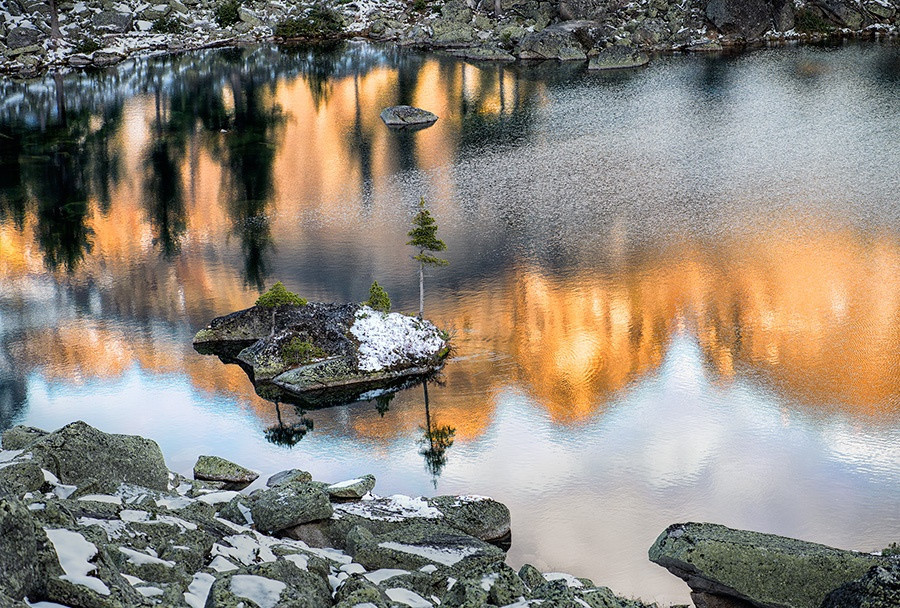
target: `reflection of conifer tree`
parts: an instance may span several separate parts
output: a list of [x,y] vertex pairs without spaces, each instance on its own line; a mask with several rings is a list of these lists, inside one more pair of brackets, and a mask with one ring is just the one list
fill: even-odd
[[58,124],[44,134],[45,145],[38,164],[40,168],[31,181],[31,192],[37,200],[38,242],[44,253],[45,264],[50,271],[62,268],[69,272],[73,272],[91,247],[92,230],[87,226],[88,198],[84,176],[84,141],[89,115],[85,112],[80,113],[70,121],[67,113],[61,77],[56,78]]
[[275,129],[284,121],[277,105],[266,106],[264,90],[252,76],[243,77],[235,71],[230,79],[235,109],[231,129],[224,135],[231,188],[228,208],[235,230],[241,241],[244,263],[244,280],[262,291],[269,273],[268,266],[268,257],[273,245],[267,208],[271,201],[273,193],[273,166],[275,154],[274,136]]
[[185,211],[180,168],[185,148],[184,131],[179,129],[177,124],[168,125],[165,119],[159,84],[156,89],[156,116],[153,125],[155,137],[147,156],[147,171],[144,182],[144,200],[155,235],[154,241],[160,248],[165,257],[170,258],[178,252],[180,239],[186,227]]
[[100,128],[88,135],[86,142],[87,157],[89,161],[89,189],[96,198],[100,211],[105,214],[109,211],[112,201],[112,188],[120,181],[120,147],[112,140],[121,123],[122,113],[122,107],[120,103],[103,108],[103,122]]
[[423,431],[424,435],[419,441],[422,448],[419,452],[424,458],[427,471],[431,474],[434,487],[437,488],[437,480],[447,462],[446,451],[453,445],[456,429],[447,425],[440,426],[432,425],[427,387],[428,380],[423,383],[425,405],[426,425]]
[[354,120],[354,126],[349,149],[351,156],[357,156],[360,168],[362,202],[365,209],[369,210],[372,204],[373,160],[373,154],[372,133],[363,130],[362,110],[360,101],[359,86],[359,74],[355,72],[354,77],[355,111]]
[[389,410],[390,404],[395,397],[395,393],[385,393],[375,398],[376,411],[383,417]]
[[280,403],[275,401],[278,424],[268,428],[265,431],[266,440],[273,444],[288,447],[292,447],[301,441],[308,432],[313,430],[314,424],[313,420],[303,416],[303,411],[299,412],[300,417],[299,421],[288,425],[285,425],[281,418]]
[[0,131],[0,223],[10,217],[19,231],[23,229],[27,197],[22,180],[22,167],[21,160],[23,153],[22,139],[20,135],[11,131],[7,132]]

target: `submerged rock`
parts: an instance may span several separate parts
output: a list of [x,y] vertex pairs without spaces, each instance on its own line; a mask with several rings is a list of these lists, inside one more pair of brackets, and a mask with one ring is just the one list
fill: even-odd
[[438,116],[426,110],[406,105],[387,107],[381,112],[380,117],[385,124],[390,127],[420,127],[429,126],[438,120]]
[[227,482],[226,489],[238,490],[247,486],[258,478],[260,474],[220,457],[201,455],[193,469],[194,478],[199,480]]
[[888,563],[887,558],[833,548],[818,544],[774,535],[733,529],[719,525],[703,523],[673,524],[659,536],[649,552],[650,559],[686,581],[694,592],[733,599],[763,608],[819,608],[829,593],[841,585],[859,578],[875,565]]

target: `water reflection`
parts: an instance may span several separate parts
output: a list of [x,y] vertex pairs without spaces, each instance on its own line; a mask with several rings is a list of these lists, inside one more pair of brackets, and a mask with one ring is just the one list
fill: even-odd
[[[900,134],[896,47],[864,46],[836,50],[789,49],[726,59],[661,58],[645,71],[613,75],[587,74],[573,66],[476,66],[452,59],[351,44],[322,53],[302,48],[251,48],[133,61],[104,74],[0,84],[0,428],[19,422],[54,427],[79,417],[118,432],[141,432],[159,438],[172,466],[188,472],[200,447],[267,472],[302,464],[323,479],[355,476],[365,459],[385,492],[482,492],[509,502],[518,523],[512,559],[588,575],[631,595],[684,600],[667,575],[643,566],[651,537],[672,519],[705,518],[863,548],[897,528],[895,440],[900,423],[900,188],[896,142]],[[211,317],[250,306],[262,284],[278,279],[310,299],[360,301],[374,279],[387,288],[398,310],[417,309],[417,277],[403,245],[416,204],[423,194],[432,204],[452,264],[429,282],[429,316],[454,333],[455,355],[437,382],[342,407],[311,411],[255,391],[241,368],[194,354],[189,337]],[[377,113],[396,102],[426,107],[442,117],[430,130],[397,134],[383,127]],[[598,543],[610,548],[613,565],[588,560]],[[846,507],[838,524],[829,513],[836,501]]]

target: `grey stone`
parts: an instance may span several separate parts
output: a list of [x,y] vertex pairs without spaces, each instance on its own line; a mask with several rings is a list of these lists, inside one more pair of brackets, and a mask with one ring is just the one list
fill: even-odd
[[110,434],[99,431],[79,420],[42,437],[28,448],[34,456],[35,461],[55,475],[63,483],[77,485],[89,480],[96,480],[108,484],[131,483],[152,489],[164,491],[168,489],[168,472],[160,448],[154,441],[137,436]]
[[331,517],[333,509],[326,493],[313,484],[293,482],[280,485],[254,494],[254,501],[251,507],[251,513],[258,530],[270,533],[302,524]]
[[227,483],[227,489],[239,490],[245,488],[259,477],[258,473],[220,457],[216,456],[200,455],[193,469],[194,479],[209,481],[220,481]]
[[649,61],[649,56],[645,53],[629,46],[623,46],[615,45],[604,49],[595,55],[592,55],[589,61],[588,69],[593,70],[600,70],[621,69],[639,67],[646,65]]
[[239,17],[241,21],[253,27],[256,27],[264,24],[257,14],[243,6],[239,7]]
[[265,484],[269,487],[273,487],[281,484],[295,481],[300,482],[312,482],[312,477],[309,472],[297,469],[289,469],[272,475]]
[[10,29],[7,35],[6,44],[9,48],[13,50],[36,45],[47,37],[45,34],[35,27],[19,26]]
[[351,531],[347,538],[347,549],[358,563],[369,569],[388,568],[398,568],[410,570],[416,570],[425,565],[443,566],[456,564],[466,560],[479,559],[487,561],[502,561],[506,553],[498,548],[448,526],[427,522],[412,522],[408,525],[397,530],[376,536],[358,526]]
[[38,464],[30,460],[20,460],[13,463],[4,463],[0,471],[0,494],[5,492],[11,495],[21,496],[27,492],[36,492],[44,485],[45,481],[41,468]]
[[275,605],[286,608],[315,608],[331,605],[331,592],[326,583],[319,576],[303,570],[286,560],[277,561],[250,567],[244,570],[219,573],[209,592],[206,605],[211,608],[234,608],[248,605],[247,596],[240,595],[243,585],[251,587],[259,582],[271,587],[271,580],[283,584]]
[[0,592],[20,601],[33,591],[38,584],[40,573],[37,567],[38,529],[31,514],[22,502],[15,498],[0,496],[0,562],[3,574],[0,578]]
[[29,445],[41,437],[47,434],[47,431],[32,427],[17,425],[3,432],[0,441],[0,446],[6,450],[19,450],[27,448]]
[[821,608],[886,608],[900,606],[900,560],[895,560],[894,563],[883,566],[874,566],[861,578],[843,585],[828,595],[823,603]]
[[452,496],[441,496],[428,499],[429,503],[440,511],[445,517],[445,523],[477,538],[488,542],[501,540],[510,536],[510,513],[508,508],[500,502],[484,497]]
[[376,480],[374,476],[369,473],[359,478],[333,484],[327,487],[326,491],[332,499],[359,499],[363,497],[375,487]]
[[550,26],[539,32],[529,33],[522,39],[516,52],[517,56],[521,59],[539,60],[554,59],[563,61],[576,60],[584,60],[587,56],[583,44],[574,33],[560,26]]
[[438,117],[432,113],[422,109],[403,105],[385,108],[379,116],[388,127],[403,127],[429,125],[437,121]]
[[141,12],[141,17],[146,20],[153,21],[166,17],[171,11],[171,7],[167,4],[157,4],[148,8]]
[[886,558],[833,548],[813,543],[769,534],[731,529],[721,525],[700,523],[673,524],[659,536],[649,551],[650,559],[686,581],[693,591],[729,597],[749,602],[755,606],[770,608],[819,608],[828,593],[845,583],[858,579],[873,566],[888,563]]
[[518,575],[528,587],[530,589],[536,588],[546,582],[546,580],[541,572],[536,568],[530,564],[525,563],[518,572]]
[[246,526],[252,524],[252,520],[251,507],[254,499],[243,495],[238,495],[220,508],[219,512],[219,516],[227,520],[237,524]]
[[812,0],[812,4],[820,8],[836,23],[841,27],[857,30],[862,28],[865,24],[866,20],[861,11],[859,5],[845,0]]
[[103,29],[112,33],[125,33],[131,30],[133,25],[133,16],[129,13],[120,12],[113,10],[105,10],[93,15],[92,22],[95,27]]
[[122,53],[117,51],[107,50],[97,50],[91,56],[93,65],[100,67],[105,67],[116,64],[124,60],[127,56]]

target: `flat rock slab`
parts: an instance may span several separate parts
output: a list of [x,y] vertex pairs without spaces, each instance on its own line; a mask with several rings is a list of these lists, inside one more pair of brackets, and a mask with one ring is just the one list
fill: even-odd
[[421,127],[430,125],[438,120],[438,116],[428,111],[419,108],[403,105],[385,108],[379,116],[388,127]]
[[673,524],[661,534],[649,551],[650,559],[686,581],[693,592],[738,599],[760,608],[819,608],[828,594],[842,585],[860,578],[872,567],[889,563],[887,558],[833,548],[818,544],[769,534],[732,529],[721,525],[702,523]]
[[325,489],[332,499],[345,500],[360,499],[375,487],[376,480],[373,475],[367,474],[362,477],[332,484]]
[[198,480],[227,482],[229,489],[242,489],[260,477],[258,473],[220,457],[216,456],[200,455],[193,469],[194,478]]

